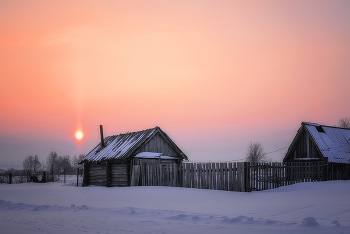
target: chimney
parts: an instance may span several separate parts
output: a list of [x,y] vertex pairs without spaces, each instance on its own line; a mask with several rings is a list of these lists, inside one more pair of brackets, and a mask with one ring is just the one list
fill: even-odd
[[103,129],[102,125],[100,125],[100,129],[101,143],[101,147],[105,147],[105,145],[103,135]]

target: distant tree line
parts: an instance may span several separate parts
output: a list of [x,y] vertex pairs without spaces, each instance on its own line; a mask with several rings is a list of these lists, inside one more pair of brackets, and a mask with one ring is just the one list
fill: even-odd
[[29,171],[30,175],[35,176],[36,176],[44,171],[48,171],[48,172],[56,174],[65,172],[67,174],[75,174],[78,167],[79,167],[78,162],[85,157],[85,154],[81,154],[77,157],[76,155],[71,158],[69,155],[65,156],[59,156],[56,151],[52,151],[47,157],[45,162],[40,162],[40,161],[37,155],[33,156],[31,155],[26,157],[23,162],[23,169],[27,172]]

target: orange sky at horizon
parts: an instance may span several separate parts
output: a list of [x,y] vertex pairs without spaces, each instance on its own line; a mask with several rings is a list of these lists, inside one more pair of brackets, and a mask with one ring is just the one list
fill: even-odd
[[[334,125],[340,117],[349,116],[350,86],[350,25],[350,3],[343,1],[283,1],[139,1],[1,1],[0,9],[0,167],[20,165],[26,155],[37,154],[43,161],[52,150],[71,155],[89,152],[99,142],[99,125],[103,123],[105,136],[160,126],[193,161],[242,159],[249,141],[260,141],[267,151],[272,151],[289,145],[302,121],[316,122],[327,125]],[[76,130],[81,130],[85,137],[78,145],[74,138]],[[280,161],[284,155],[280,153],[271,157]],[[13,147],[14,143],[22,143],[23,147]]]

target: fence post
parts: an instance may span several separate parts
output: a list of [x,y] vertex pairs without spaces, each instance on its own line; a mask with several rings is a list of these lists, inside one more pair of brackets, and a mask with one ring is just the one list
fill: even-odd
[[9,173],[8,176],[8,183],[11,184],[12,184],[12,173]]
[[250,166],[249,162],[244,162],[244,178],[243,182],[245,186],[244,188],[244,192],[250,192]]
[[42,183],[46,183],[46,171],[43,171],[42,173],[42,177],[41,181]]
[[53,169],[53,164],[51,167],[51,182],[54,182],[54,178]]
[[66,183],[66,169],[64,169],[63,173],[64,171],[64,183]]
[[78,183],[79,179],[78,181],[79,175],[79,166],[77,169],[77,175],[76,173],[77,181],[77,186],[78,188]]
[[88,163],[85,162],[84,165],[84,171],[83,182],[83,186],[88,186],[89,184],[89,167]]

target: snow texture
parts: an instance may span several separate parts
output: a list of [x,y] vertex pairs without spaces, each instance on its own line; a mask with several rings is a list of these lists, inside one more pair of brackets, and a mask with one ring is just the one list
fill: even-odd
[[246,193],[211,190],[169,187],[115,187],[111,188],[95,186],[85,187],[76,187],[70,184],[54,183],[37,184],[33,183],[21,184],[0,184],[0,233],[138,233],[234,233],[307,233],[337,233],[350,234],[350,181],[327,181],[302,183],[269,190]]
[[[305,123],[305,125],[311,136],[314,140],[324,157],[328,157],[328,162],[341,163],[350,163],[350,129],[339,128],[335,127]],[[318,131],[316,127],[322,127],[324,132]]]
[[140,152],[142,153],[138,153],[135,157],[136,158],[140,158],[157,159],[176,159],[175,157],[167,156],[162,153],[148,152]]

